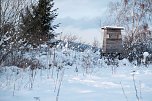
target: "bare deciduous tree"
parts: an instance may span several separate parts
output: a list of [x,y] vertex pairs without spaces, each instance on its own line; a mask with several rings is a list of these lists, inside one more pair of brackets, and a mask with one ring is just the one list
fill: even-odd
[[147,23],[152,21],[152,0],[123,0],[120,2],[112,2],[109,4],[110,8],[109,10],[110,16],[113,15],[111,19],[114,19],[112,20],[114,25],[121,26],[125,27],[125,31],[127,34],[128,38],[130,38],[129,41],[130,39],[130,44],[134,42],[136,40],[134,40],[136,35],[138,34],[140,30],[142,25],[146,23],[148,24],[150,23]]
[[79,38],[75,35],[69,34],[63,35],[61,34],[60,38],[61,40],[71,42],[69,41],[73,42],[77,40]]
[[0,54],[1,52],[0,60],[0,64],[4,61],[5,61],[8,55],[13,54],[13,51],[17,51],[20,43],[20,41],[18,32],[19,28],[18,30],[18,26],[20,19],[20,13],[24,7],[27,3],[24,3],[28,1],[26,0],[0,0]]

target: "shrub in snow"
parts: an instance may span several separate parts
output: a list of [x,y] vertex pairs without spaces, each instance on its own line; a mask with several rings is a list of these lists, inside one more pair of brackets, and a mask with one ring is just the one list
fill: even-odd
[[149,53],[148,52],[144,52],[143,55],[142,63],[143,62],[145,64],[147,64],[147,59],[149,55]]

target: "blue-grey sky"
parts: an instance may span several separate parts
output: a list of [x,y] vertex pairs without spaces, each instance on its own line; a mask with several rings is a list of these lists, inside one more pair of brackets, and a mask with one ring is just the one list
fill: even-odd
[[63,32],[63,34],[71,34],[76,35],[82,39],[80,40],[88,43],[92,43],[94,39],[95,39],[102,43],[102,36],[101,32],[100,25],[103,25],[104,20],[108,20],[109,19],[105,19],[107,9],[109,2],[114,1],[119,1],[117,0],[55,0],[55,7],[60,9],[58,11],[59,14],[57,19],[56,20],[56,21],[61,23],[61,24],[57,31],[59,32]]

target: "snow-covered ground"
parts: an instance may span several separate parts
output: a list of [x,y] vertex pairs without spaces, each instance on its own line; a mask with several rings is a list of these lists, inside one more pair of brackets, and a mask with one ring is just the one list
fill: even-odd
[[[76,52],[65,48],[64,50],[56,49],[54,52],[53,48],[50,53],[46,54],[56,53],[49,56],[43,53],[35,55],[46,68],[40,69],[36,69],[32,71],[30,68],[24,69],[20,69],[16,67],[1,67],[0,74],[0,101],[152,101],[152,65],[148,65],[147,67],[143,66],[137,66],[133,63],[129,63],[127,59],[119,60],[117,65],[107,65],[104,59],[99,59],[99,52],[94,53],[90,51],[80,52]],[[31,55],[30,53],[25,55],[26,57],[30,57]],[[53,65],[49,68],[48,64],[52,64]]]

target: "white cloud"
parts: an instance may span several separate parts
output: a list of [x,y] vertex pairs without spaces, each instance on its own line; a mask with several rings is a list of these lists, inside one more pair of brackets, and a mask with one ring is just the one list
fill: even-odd
[[62,27],[66,26],[64,27],[70,26],[79,28],[83,29],[96,28],[100,28],[100,20],[101,18],[100,17],[92,18],[88,19],[88,18],[75,19],[68,17],[64,18],[60,18],[56,20],[56,23],[61,23],[60,27],[61,26]]
[[100,0],[93,0],[95,1],[89,0],[56,0],[55,5],[55,6],[59,8],[58,12],[59,14],[59,18],[70,17],[74,19],[79,19],[85,17],[90,18],[97,17],[102,15],[106,8],[107,2],[106,3]]

